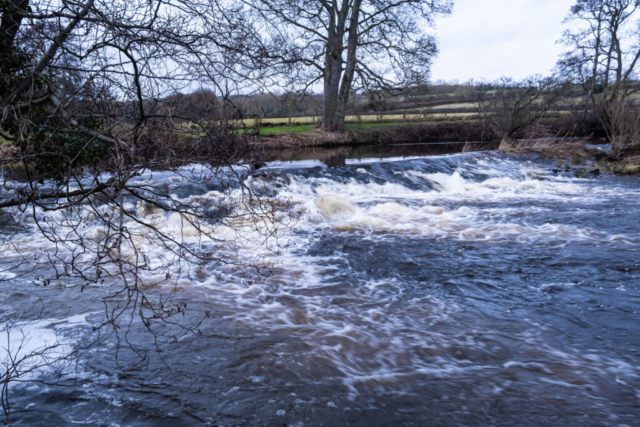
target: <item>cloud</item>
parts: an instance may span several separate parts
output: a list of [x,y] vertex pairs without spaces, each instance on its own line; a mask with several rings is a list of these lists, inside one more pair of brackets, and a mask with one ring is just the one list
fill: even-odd
[[519,78],[534,74],[547,74],[551,71],[564,47],[556,43],[566,27],[562,22],[575,0],[456,0],[454,12],[451,16],[439,18],[436,23],[436,33],[439,40],[440,54],[434,63],[432,74],[433,79],[457,80],[464,81],[471,79],[487,79],[492,80],[504,76]]

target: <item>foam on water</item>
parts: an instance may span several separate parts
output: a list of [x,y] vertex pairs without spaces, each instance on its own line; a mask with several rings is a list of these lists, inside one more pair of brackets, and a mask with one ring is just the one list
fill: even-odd
[[[249,390],[278,394],[281,388],[301,394],[291,408],[271,410],[278,417],[294,417],[296,412],[315,411],[313,392],[325,386],[336,392],[322,406],[337,412],[346,407],[365,408],[381,394],[390,399],[422,399],[430,381],[447,381],[438,399],[458,402],[447,411],[465,404],[464,394],[507,396],[530,396],[535,393],[560,399],[556,387],[577,389],[581,397],[603,400],[603,392],[617,383],[622,393],[637,392],[640,364],[602,347],[586,352],[582,338],[570,341],[550,339],[583,320],[558,320],[543,312],[551,299],[575,292],[575,303],[590,308],[593,289],[580,282],[541,273],[521,273],[531,283],[517,283],[513,271],[533,269],[525,260],[512,264],[519,254],[535,251],[540,260],[552,251],[616,251],[622,257],[635,250],[640,239],[634,227],[610,227],[589,211],[640,196],[640,187],[555,175],[543,164],[480,154],[434,159],[418,159],[380,163],[363,161],[341,169],[317,168],[315,163],[289,163],[248,179],[246,184],[266,194],[273,206],[282,206],[274,221],[257,224],[245,217],[245,205],[235,204],[234,219],[220,224],[200,224],[194,219],[141,204],[124,208],[188,245],[200,246],[233,263],[204,265],[187,269],[172,263],[172,255],[134,221],[127,221],[135,245],[144,250],[152,268],[173,268],[175,279],[166,286],[180,286],[180,295],[214,314],[213,335],[229,330],[229,337],[259,337],[256,342],[234,341],[238,354],[225,353],[237,375],[227,380],[227,372],[212,394],[224,402],[245,401]],[[223,205],[228,198],[240,198],[239,190],[225,194],[208,189],[197,195],[175,196],[175,200],[196,206]],[[207,347],[198,357],[212,357],[233,338],[224,338]],[[34,250],[47,251],[48,241],[31,236],[23,240]],[[106,235],[94,222],[85,233],[96,244]],[[264,229],[281,226],[278,240],[264,240]],[[51,321],[34,329],[34,335],[50,333]],[[208,384],[217,384],[213,373],[201,372]],[[464,264],[475,265],[479,271],[466,270]],[[233,405],[220,403],[222,413]],[[286,420],[291,425],[304,420],[292,418]]]
[[12,370],[12,377],[24,382],[32,379],[36,379],[53,371],[62,369],[73,360],[67,358],[72,351],[75,343],[73,339],[66,336],[62,333],[64,330],[90,326],[86,319],[88,315],[94,313],[87,313],[60,319],[49,318],[30,321],[22,320],[14,322],[9,322],[0,326],[0,366],[4,372]]
[[[632,238],[604,233],[592,229],[553,223],[532,226],[520,221],[516,223],[509,222],[510,218],[525,215],[532,207],[527,204],[519,208],[501,208],[502,215],[496,216],[500,209],[485,206],[489,204],[511,205],[532,200],[545,202],[580,203],[600,203],[602,199],[620,197],[619,189],[594,188],[589,181],[551,176],[543,171],[520,167],[516,176],[495,176],[505,172],[493,163],[493,169],[482,169],[477,173],[490,177],[476,181],[462,177],[466,165],[461,165],[452,173],[428,173],[412,169],[401,172],[404,177],[420,185],[420,189],[410,188],[397,182],[377,182],[372,178],[368,180],[358,179],[338,180],[327,177],[291,177],[291,183],[279,193],[301,207],[302,219],[312,227],[324,222],[340,230],[373,230],[386,233],[402,233],[472,240],[505,240],[550,242],[554,244],[575,240],[599,243],[613,241],[632,242]],[[506,171],[511,172],[512,165],[507,165]]]

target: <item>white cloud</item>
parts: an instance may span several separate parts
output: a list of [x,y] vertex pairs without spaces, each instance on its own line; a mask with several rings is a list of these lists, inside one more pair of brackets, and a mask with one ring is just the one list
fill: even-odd
[[564,48],[556,43],[566,26],[562,22],[575,0],[455,0],[455,8],[452,16],[438,18],[436,32],[439,40],[440,54],[433,65],[432,78],[450,80],[488,79],[492,80],[504,76],[519,78],[534,74],[549,74]]

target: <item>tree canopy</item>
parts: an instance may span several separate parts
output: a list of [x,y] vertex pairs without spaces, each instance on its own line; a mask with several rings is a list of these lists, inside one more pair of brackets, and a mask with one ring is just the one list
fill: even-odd
[[427,30],[436,15],[450,13],[453,3],[448,0],[304,0],[241,0],[251,12],[258,31],[262,36],[270,67],[277,69],[280,75],[286,76],[285,85],[305,89],[321,83],[324,90],[324,109],[322,125],[328,131],[343,131],[345,110],[352,91],[356,89],[365,90],[395,89],[424,84],[428,79],[431,64],[437,52],[436,39]]

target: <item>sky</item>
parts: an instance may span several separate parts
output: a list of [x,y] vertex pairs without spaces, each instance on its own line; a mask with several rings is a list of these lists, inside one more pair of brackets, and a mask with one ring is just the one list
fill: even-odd
[[556,43],[567,26],[562,23],[575,0],[455,0],[454,12],[450,16],[438,18],[436,22],[436,34],[439,41],[440,53],[432,68],[432,81],[440,79],[466,81],[470,79],[481,80],[494,80],[504,76],[519,79],[535,74],[549,75],[564,47]]

